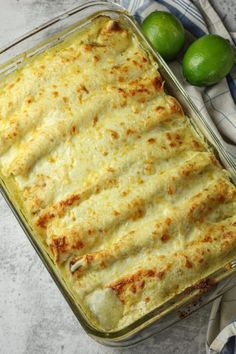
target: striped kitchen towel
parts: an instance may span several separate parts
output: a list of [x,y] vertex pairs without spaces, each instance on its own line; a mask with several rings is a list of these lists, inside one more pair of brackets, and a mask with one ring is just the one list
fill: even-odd
[[[194,87],[187,83],[182,74],[181,65],[181,53],[177,60],[169,64],[174,73],[185,88],[203,115],[215,130],[231,156],[236,161],[236,66],[235,66],[227,77],[219,83],[211,87],[203,88]],[[208,0],[193,0],[194,3],[189,0],[116,0],[115,2],[128,9],[130,13],[134,15],[137,21],[141,23],[143,19],[153,11],[158,10],[169,11],[180,19],[185,28],[187,36],[186,46],[195,39],[205,34],[210,33],[218,34],[229,40],[233,46],[236,44],[236,33],[228,32],[220,18]],[[207,353],[236,354],[236,285],[213,303],[208,329],[207,338]],[[229,280],[234,285],[236,281],[235,276],[217,287],[224,287]]]
[[[208,325],[207,338],[206,346],[208,354],[214,354],[218,353],[225,354],[236,354],[236,287],[234,286],[220,297],[214,301],[212,308]],[[234,275],[222,283],[219,284],[217,291],[221,292],[224,288],[229,286],[234,282],[235,284],[235,277]]]

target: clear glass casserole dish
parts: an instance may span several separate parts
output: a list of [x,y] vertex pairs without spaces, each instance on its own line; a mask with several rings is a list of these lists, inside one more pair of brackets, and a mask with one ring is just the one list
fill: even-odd
[[[41,53],[50,47],[62,41],[70,34],[86,25],[97,16],[103,15],[124,21],[140,40],[141,45],[153,56],[158,63],[160,72],[165,81],[169,93],[173,92],[175,97],[180,101],[196,130],[211,144],[222,163],[229,172],[232,180],[236,181],[236,166],[226,151],[215,133],[197,110],[188,96],[160,56],[154,51],[143,36],[134,20],[122,9],[115,4],[103,2],[92,2],[81,6],[66,13],[38,28],[0,51],[2,64],[0,68],[1,79],[15,70],[29,58]],[[12,192],[10,186],[5,184],[4,179],[1,179],[1,191],[31,242],[74,312],[81,324],[88,334],[101,343],[113,346],[127,346],[139,342],[151,335],[162,330],[218,296],[228,288],[226,283],[221,289],[215,289],[217,283],[229,277],[235,270],[235,260],[226,265],[206,279],[203,280],[141,318],[125,328],[115,332],[108,332],[100,331],[93,327],[86,317],[57,271],[52,260],[38,239],[34,236],[34,232],[28,223],[23,212],[17,204],[17,199]],[[195,300],[201,295],[201,300]]]

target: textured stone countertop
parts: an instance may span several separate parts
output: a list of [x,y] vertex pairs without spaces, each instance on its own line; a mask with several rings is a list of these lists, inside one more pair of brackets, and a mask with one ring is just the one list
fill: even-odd
[[[149,353],[201,354],[205,353],[205,341],[208,318],[211,306],[207,306],[183,321],[146,341],[132,349],[114,349],[104,347],[96,343],[86,335],[42,264],[2,197],[0,197],[0,235],[1,239],[0,246],[0,354],[88,354]],[[0,0],[0,47],[1,47],[38,25],[66,10],[78,5],[79,0]],[[214,4],[222,15],[226,24],[235,30],[236,4],[234,0],[213,0]]]

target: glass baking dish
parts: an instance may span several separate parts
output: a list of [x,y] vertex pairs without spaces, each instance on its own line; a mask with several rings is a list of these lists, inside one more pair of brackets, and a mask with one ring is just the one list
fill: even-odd
[[[190,121],[198,132],[209,144],[229,174],[232,181],[236,184],[236,165],[225,149],[218,135],[211,127],[207,121],[200,113],[190,98],[161,57],[154,50],[143,35],[134,19],[122,8],[118,5],[110,2],[100,1],[94,1],[82,5],[57,17],[41,26],[0,50],[0,78],[4,77],[18,68],[29,58],[35,56],[50,47],[55,45],[74,32],[82,28],[99,15],[105,15],[124,22],[134,32],[143,48],[156,60],[159,66],[159,70],[166,83],[166,88],[168,92],[173,94],[181,103],[186,114],[190,117]],[[190,314],[219,296],[234,284],[233,280],[236,267],[236,254],[234,260],[225,265],[213,274],[194,285],[123,329],[115,332],[106,332],[98,330],[92,326],[82,309],[58,272],[44,246],[35,235],[24,214],[11,188],[10,181],[6,184],[0,175],[0,191],[18,220],[28,238],[46,267],[77,318],[84,329],[92,338],[105,345],[111,346],[124,347],[137,343],[164,329]]]

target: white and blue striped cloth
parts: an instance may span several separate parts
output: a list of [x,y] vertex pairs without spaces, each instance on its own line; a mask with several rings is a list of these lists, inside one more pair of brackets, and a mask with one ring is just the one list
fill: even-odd
[[[181,66],[181,54],[175,61],[169,64],[171,68],[179,80],[188,92],[198,108],[212,126],[214,130],[217,128],[219,136],[229,153],[236,162],[236,68],[235,66],[227,77],[219,83],[211,87],[203,88],[199,88],[189,85],[183,77]],[[208,0],[194,0],[194,3],[189,0],[112,0],[121,5],[134,15],[138,22],[142,22],[145,17],[155,10],[169,11],[180,19],[184,26],[187,33],[187,42],[191,41],[208,33],[213,33],[218,34],[228,39],[232,45],[236,45],[236,33],[228,32],[220,18]],[[213,354],[217,353],[226,354],[236,354],[236,286],[220,298],[215,301],[213,305],[209,322],[207,337],[207,354]],[[197,7],[193,4],[196,3]]]

